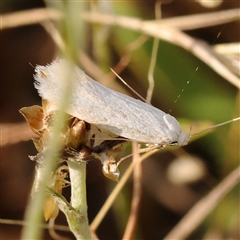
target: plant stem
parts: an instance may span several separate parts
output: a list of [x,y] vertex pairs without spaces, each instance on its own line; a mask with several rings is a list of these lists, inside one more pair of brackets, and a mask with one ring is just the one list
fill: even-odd
[[88,239],[92,239],[89,226],[87,214],[86,188],[86,164],[85,162],[77,163],[70,161],[68,162],[71,184],[71,205],[74,209],[76,211],[67,210],[69,211],[65,212],[69,226],[70,229],[77,239],[82,239],[86,240]]

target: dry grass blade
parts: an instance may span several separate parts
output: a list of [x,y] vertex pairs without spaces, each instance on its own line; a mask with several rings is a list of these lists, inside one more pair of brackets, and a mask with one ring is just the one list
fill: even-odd
[[[149,86],[147,91],[146,102],[148,102],[150,105],[152,97],[155,83],[154,78],[154,70],[156,65],[158,48],[159,46],[159,40],[158,38],[154,38],[153,46],[152,51],[150,65],[149,64],[148,78]],[[161,1],[157,1],[155,4],[155,11],[156,19],[161,19],[162,14],[161,13]]]
[[51,237],[55,240],[70,240],[70,238],[65,237],[57,233],[54,228],[55,223],[55,219],[51,218],[49,220],[49,233]]
[[48,8],[42,8],[38,9],[26,10],[13,13],[5,14],[1,15],[1,25],[0,29],[2,30],[4,29],[22,26],[26,25],[35,24],[42,22],[44,22],[50,20],[59,20],[62,16],[60,12],[54,9]]
[[238,43],[219,44],[218,44],[214,46],[214,50],[218,53],[219,53],[219,57],[222,62],[234,73],[240,77],[240,42],[236,42]]
[[195,29],[208,27],[226,23],[234,21],[240,20],[240,16],[239,13],[240,9],[229,9],[231,10],[227,10],[210,13],[198,14],[184,16],[178,17],[174,17],[167,19],[162,19],[158,21],[148,21],[156,24],[156,23],[162,26],[171,28],[175,28],[181,30],[191,30]]
[[[217,56],[210,51],[211,48],[199,41],[197,41],[191,37],[177,29],[173,28],[169,28],[163,24],[159,25],[154,22],[143,21],[139,19],[127,17],[109,15],[97,13],[84,13],[83,18],[91,22],[99,23],[116,26],[120,26],[124,28],[133,30],[138,31],[153,37],[158,38],[171,43],[179,46],[192,53],[215,71],[224,78],[232,84],[238,88],[240,88],[239,82],[239,78],[233,73],[219,60]],[[204,19],[205,14],[202,14],[202,19]]]
[[[90,226],[91,231],[94,232],[95,232],[98,227],[108,211],[112,205],[114,201],[126,183],[128,179],[131,175],[134,168],[136,164],[136,162],[132,162],[117,185],[111,193],[108,198],[105,202],[101,209],[93,221]],[[139,162],[142,161],[152,155],[158,151],[158,149],[155,149],[146,153],[140,157]]]
[[[85,13],[81,16],[87,21],[111,25],[117,25],[129,29],[142,32],[143,33],[175,44],[183,48],[192,53],[208,65],[215,71],[235,86],[239,88],[239,78],[234,74],[215,56],[209,50],[206,46],[197,41],[180,31],[179,29],[193,29],[189,25],[190,24],[196,25],[197,28],[215,25],[232,21],[239,20],[239,9],[234,9],[208,14],[200,14],[196,17],[195,15],[185,17],[188,19],[181,19],[175,18],[171,19],[161,20],[161,25],[155,21],[141,21],[143,20],[128,17],[107,15],[94,12],[90,13]],[[50,9],[37,9],[2,15],[1,18],[2,23],[1,25],[1,29],[43,22],[51,19],[57,20],[61,18],[61,13],[55,10],[48,8]],[[216,21],[210,21],[210,19],[216,19]],[[179,21],[184,23],[178,25]],[[176,21],[176,25],[172,23]],[[186,26],[185,27],[187,21],[188,25]],[[199,21],[200,18],[201,24]]]
[[[0,219],[0,224],[2,224],[17,225],[24,226],[28,224],[26,221],[20,220],[4,219]],[[68,226],[60,225],[54,225],[53,228],[55,230],[70,232],[70,230]],[[49,229],[49,224],[41,224],[41,227],[47,229]]]
[[6,145],[13,144],[17,143],[21,141],[26,141],[30,140],[30,138],[35,136],[36,135],[32,132],[27,123],[6,123],[0,125],[1,131],[1,137],[0,146],[4,146]]
[[[108,76],[111,75],[112,77],[112,74],[104,74],[100,68],[91,60],[88,55],[81,50],[79,50],[79,62],[83,67],[93,78],[99,82],[104,85],[108,85],[109,81],[110,81],[114,78]],[[42,23],[42,25],[47,32],[48,32],[50,36],[62,52],[65,48],[65,44],[60,33],[56,27],[49,21],[47,22]],[[122,85],[117,82],[115,82],[115,89],[122,92],[128,94],[125,90],[122,86]],[[145,39],[145,38],[140,42],[142,43]]]
[[[229,10],[210,13],[189,15],[158,20],[144,20],[128,17],[113,15],[106,15],[98,13],[86,13],[80,16],[80,12],[76,12],[76,22],[75,29],[79,29],[79,25],[83,19],[89,22],[93,22],[110,25],[114,27],[120,26],[130,32],[136,32],[141,37],[123,48],[125,52],[116,67],[116,72],[121,72],[129,63],[132,59],[133,66],[138,66],[134,60],[135,54],[131,54],[137,49],[148,39],[153,37],[156,41],[151,55],[152,63],[149,68],[149,82],[152,88],[149,88],[149,93],[147,99],[150,102],[154,85],[154,81],[153,76],[155,63],[161,65],[161,61],[156,61],[157,53],[157,41],[162,40],[172,43],[167,45],[177,45],[193,54],[203,61],[235,86],[240,88],[239,69],[239,44],[234,46],[235,52],[229,56],[229,49],[220,50],[220,54],[216,54],[215,49],[204,43],[192,38],[182,31],[207,27],[226,23],[240,19],[239,13],[240,9]],[[115,188],[92,223],[92,238],[97,240],[97,236],[93,236],[96,230],[125,184],[133,171],[133,194],[131,210],[123,238],[132,240],[138,218],[139,205],[141,193],[141,161],[157,151],[156,149],[139,157],[138,153],[144,153],[139,151],[134,155],[138,160],[132,162]],[[187,214],[176,228],[171,231],[166,238],[184,239],[202,222],[206,216],[219,202],[224,195],[240,181],[240,167],[233,172],[205,197],[201,201],[202,194],[198,199],[199,203]],[[1,15],[1,23],[0,30],[35,24],[41,24],[49,34],[61,51],[66,53],[66,46],[70,45],[53,23],[58,23],[69,18],[63,18],[63,13],[49,8],[41,8]],[[112,87],[113,76],[102,72],[90,57],[78,48],[74,47],[75,53],[84,69],[91,76],[103,84]],[[24,124],[28,133],[26,132],[21,124],[11,125],[4,125],[0,125],[2,133],[0,146],[16,143],[23,140],[28,140],[32,135],[27,124]],[[189,153],[183,153],[184,149],[172,149],[172,153],[178,156],[185,155]],[[158,222],[156,221],[154,226],[161,235],[158,239],[162,239],[167,234],[158,228]],[[150,229],[142,230],[147,225],[142,224],[142,219],[140,219],[139,227],[144,235],[146,230],[150,234]],[[144,66],[148,66],[149,58],[149,53],[148,58],[136,59],[144,63]],[[121,39],[117,34],[119,42],[124,42],[123,47],[129,42],[129,38]],[[20,221],[19,225],[31,225],[31,221],[25,222]],[[34,227],[39,228],[43,226],[49,229],[49,225],[41,225],[36,223]],[[237,147],[230,141],[234,148],[232,155],[233,160],[236,155],[234,151]],[[0,220],[1,225],[7,223],[7,220]],[[74,35],[74,31],[70,31],[70,38]],[[121,88],[121,84],[115,88],[119,90]],[[13,220],[10,224],[18,224]],[[87,41],[91,38],[85,35]],[[136,56],[140,56],[143,53],[137,53]],[[67,226],[65,231],[70,231]],[[148,208],[147,214],[151,214]],[[53,229],[59,229],[55,225]],[[118,49],[123,46],[119,44]],[[108,61],[109,65],[114,63]],[[146,69],[139,69],[144,72]],[[165,14],[171,16],[175,14]],[[105,227],[103,223],[100,227]],[[233,59],[232,55],[237,57]],[[229,94],[226,90],[226,96]],[[228,160],[231,160],[228,154]],[[145,213],[143,208],[141,212]],[[189,117],[186,113],[184,116]],[[1,31],[4,33],[9,31]],[[97,37],[94,41],[98,41]],[[79,180],[77,183],[79,188]],[[116,232],[112,233],[116,236]],[[107,229],[109,232],[109,225]],[[181,115],[181,109],[179,111]]]
[[240,182],[240,167],[239,167],[233,171],[217,186],[206,196],[197,203],[190,211],[180,222],[164,239],[186,239],[202,221],[218,204],[223,197],[235,186]]
[[132,42],[127,45],[124,53],[121,57],[119,61],[113,68],[116,73],[120,74],[128,65],[130,61],[132,52],[133,52],[142,46],[148,39],[148,37],[144,35],[141,35],[141,36]]
[[137,162],[133,172],[133,195],[131,203],[131,208],[129,217],[125,230],[124,234],[122,239],[132,239],[133,237],[134,231],[136,227],[138,215],[139,215],[139,211],[141,199],[142,189],[142,166],[140,161],[139,160],[140,156],[139,155],[139,150],[138,145],[135,141],[132,145],[133,147],[133,162]]

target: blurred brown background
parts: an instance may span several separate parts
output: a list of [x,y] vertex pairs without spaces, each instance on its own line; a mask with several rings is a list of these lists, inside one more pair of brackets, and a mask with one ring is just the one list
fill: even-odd
[[[239,141],[234,133],[230,136],[231,130],[229,126],[194,142],[184,148],[187,152],[200,158],[206,166],[207,176],[194,183],[180,186],[172,183],[167,177],[167,170],[171,163],[176,157],[173,152],[167,151],[156,155],[143,163],[143,189],[141,209],[135,239],[162,239],[191,207],[237,165],[239,154],[233,143]],[[236,111],[236,98],[237,92],[235,88],[190,54],[174,46],[161,42],[158,54],[157,72],[162,72],[163,76],[155,75],[157,83],[153,98],[153,104],[167,112],[172,105],[177,96],[186,85],[186,81],[192,76],[196,77],[186,89],[172,110],[173,116],[197,120],[204,119],[219,122],[233,118]],[[40,104],[40,100],[33,86],[33,77],[34,69],[31,65],[44,65],[51,62],[55,57],[55,46],[51,38],[40,24],[1,30],[1,95],[1,124],[8,124],[23,123],[25,119],[17,112],[21,107]],[[31,140],[12,143],[8,143],[1,147],[0,172],[0,218],[5,219],[23,219],[25,207],[27,203],[34,175],[34,163],[29,160],[28,155],[35,155],[36,151]],[[115,204],[97,231],[99,238],[105,240],[120,239],[124,230],[128,216],[132,185],[130,180]],[[87,185],[89,218],[91,223],[110,192],[116,183],[104,178],[101,171],[101,166],[99,162],[89,162],[87,173]],[[227,239],[240,237],[236,225],[239,219],[230,213],[235,209],[227,205],[221,205],[188,239],[204,239],[207,233],[215,230]],[[147,86],[147,71],[151,54],[152,40],[149,40],[141,49],[147,58],[139,57],[138,52],[134,53],[129,68],[122,73],[122,77],[144,97]],[[239,22],[226,24],[187,32],[192,36],[203,40],[209,43],[225,43],[240,41]],[[212,9],[205,8],[196,2],[182,1],[174,1],[162,7],[162,18],[223,10],[240,7],[239,1],[225,1],[220,5]],[[137,34],[130,35],[129,31],[116,28],[110,32],[106,44],[107,48],[105,64],[109,67],[117,63],[127,44],[131,42]],[[113,9],[119,14],[148,19],[154,19],[154,1],[131,1],[112,3]],[[1,5],[1,13],[6,13],[45,6],[42,1],[4,1]],[[0,239],[19,239],[21,230],[20,226],[0,224]],[[87,30],[88,35],[84,35],[86,46],[85,51],[98,63],[93,52],[91,26]],[[61,213],[56,221],[60,224],[66,224],[65,217]],[[236,193],[231,193],[232,198],[227,199],[227,204],[231,200],[233,205],[237,202]],[[122,174],[130,162],[124,162],[120,168]],[[21,127],[15,131],[16,137],[22,134],[21,130],[28,131]],[[7,131],[3,131],[2,126],[1,137],[2,142],[6,137]],[[201,70],[194,73],[194,69],[201,64]],[[51,239],[47,232],[42,239]],[[64,194],[69,197],[69,189],[65,189]],[[178,82],[168,83],[169,79],[174,79]],[[223,218],[226,222],[233,221],[232,225],[225,224]],[[220,30],[222,34],[217,40],[216,37]],[[64,233],[73,239],[72,234]],[[239,208],[238,203],[235,208]]]

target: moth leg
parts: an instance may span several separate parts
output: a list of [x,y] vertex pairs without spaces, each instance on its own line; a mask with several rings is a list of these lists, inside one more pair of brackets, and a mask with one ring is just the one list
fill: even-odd
[[124,143],[127,141],[125,140],[106,140],[99,145],[93,148],[93,155],[100,160],[103,165],[103,166],[102,170],[104,175],[108,178],[115,181],[118,181],[120,174],[116,160],[114,158],[118,152],[122,151]]

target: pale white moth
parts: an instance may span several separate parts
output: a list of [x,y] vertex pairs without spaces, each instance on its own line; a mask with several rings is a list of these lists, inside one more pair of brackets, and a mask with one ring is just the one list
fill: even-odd
[[[88,76],[77,66],[75,66],[73,75],[72,88],[69,105],[66,112],[71,115],[87,122],[107,131],[119,136],[142,143],[146,143],[153,144],[160,147],[167,145],[176,145],[183,146],[187,144],[191,134],[185,134],[177,120],[172,116],[156,108],[151,105],[131,97],[108,88],[102,85]],[[34,76],[36,81],[35,86],[40,96],[49,102],[52,110],[57,110],[58,103],[61,99],[62,85],[60,75],[64,67],[65,61],[59,59],[54,61],[49,65],[43,66],[37,65],[35,69],[36,74]]]

